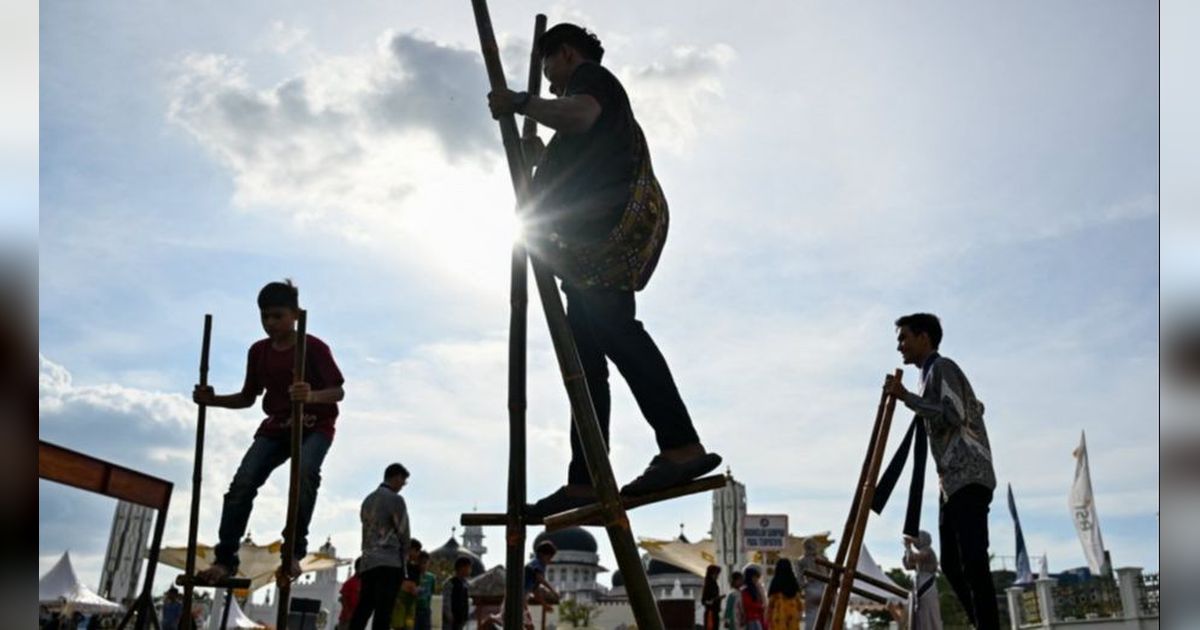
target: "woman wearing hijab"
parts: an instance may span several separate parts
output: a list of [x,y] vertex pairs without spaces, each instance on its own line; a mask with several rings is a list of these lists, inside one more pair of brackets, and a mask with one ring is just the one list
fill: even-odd
[[927,531],[920,530],[917,538],[906,535],[904,539],[906,550],[902,561],[906,569],[916,571],[915,588],[911,596],[916,598],[914,618],[910,620],[909,629],[914,630],[941,630],[943,625],[940,613],[940,603],[936,580],[938,565],[937,555],[932,548],[932,537]]
[[800,593],[800,587],[790,560],[781,557],[776,564],[774,575],[769,586],[767,616],[770,628],[774,630],[799,630],[803,606]]
[[706,570],[701,598],[701,602],[704,609],[704,630],[719,630],[720,622],[721,595],[718,580],[721,569],[718,565],[709,565]]
[[747,630],[768,630],[769,626],[765,617],[765,596],[762,590],[761,583],[762,574],[760,568],[755,565],[748,565],[743,572],[745,582],[741,590],[741,601],[743,613],[743,627]]
[[799,581],[803,585],[804,599],[804,617],[806,630],[815,630],[816,624],[816,618],[824,589],[824,583],[819,580],[807,577],[805,570],[821,575],[829,576],[829,571],[817,562],[817,558],[824,555],[818,542],[811,538],[805,538],[803,545],[805,554],[798,559]]

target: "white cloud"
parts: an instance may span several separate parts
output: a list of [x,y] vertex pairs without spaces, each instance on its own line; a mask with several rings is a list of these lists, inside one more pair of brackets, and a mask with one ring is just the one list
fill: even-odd
[[273,21],[263,39],[267,47],[278,54],[286,54],[306,44],[310,33],[309,29],[300,26],[290,25],[280,20]]
[[618,72],[624,79],[636,116],[644,128],[652,147],[665,147],[680,155],[698,142],[702,133],[710,133],[719,126],[720,114],[716,106],[724,97],[724,75],[738,57],[733,47],[723,42],[706,46],[679,46],[672,48],[669,59],[653,62],[644,66],[624,66]]
[[[270,87],[257,86],[242,61],[215,53],[184,56],[170,90],[169,120],[186,131],[232,172],[235,204],[247,209],[290,216],[305,229],[330,229],[355,245],[452,275],[461,282],[478,282],[479,269],[505,257],[512,220],[507,206],[513,200],[495,127],[485,108],[486,81],[478,53],[414,35],[388,31],[371,53],[354,56],[315,55],[305,70]],[[668,61],[628,70],[638,111],[659,143],[680,149],[695,140],[700,114],[722,91],[718,76],[735,56],[728,45],[675,49]],[[528,42],[514,40],[504,46],[507,55],[524,63]]]

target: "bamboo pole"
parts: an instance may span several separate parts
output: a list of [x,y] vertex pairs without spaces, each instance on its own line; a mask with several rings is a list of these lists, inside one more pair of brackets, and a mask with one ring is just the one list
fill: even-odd
[[228,587],[225,591],[225,595],[221,620],[221,625],[218,627],[222,630],[226,630],[228,627],[228,623],[233,595],[233,589]]
[[[844,618],[855,576],[869,512],[869,507],[873,499],[878,476],[884,453],[896,402],[896,398],[885,390],[886,404],[878,436],[873,449],[867,478],[861,489],[861,499],[858,506],[852,537],[848,543],[850,547],[843,569],[840,588],[837,594],[837,602],[832,620],[833,630],[842,630]],[[885,380],[885,387],[894,382],[899,382],[902,377],[902,370],[898,369]]]
[[[838,546],[833,564],[840,568],[844,565],[859,507],[863,487],[869,472],[870,464],[879,436],[888,396],[885,390],[880,396],[872,431],[864,457],[859,479],[855,486],[852,502]],[[815,625],[817,629],[823,630],[827,627],[836,597],[838,586],[837,582],[833,582],[823,590]]]
[[[200,505],[207,405],[199,403],[198,407],[193,469],[187,550],[185,565],[185,574],[188,578],[184,586],[182,609],[186,611],[191,609],[194,591],[195,559],[197,546],[198,522]],[[199,385],[205,388],[208,384],[208,377],[212,322],[212,314],[205,314],[199,372]],[[193,630],[193,621],[189,615],[183,615],[180,626],[181,630]]]
[[[526,408],[526,368],[528,291],[528,261],[523,238],[514,236],[511,255],[508,404],[509,416],[509,465],[506,524],[506,572],[505,595],[507,602],[522,602],[521,606],[506,606],[504,614],[505,628],[520,628],[523,622],[524,602],[523,572],[515,569],[523,566],[525,555],[526,523],[525,508],[527,501]],[[541,57],[536,43],[546,27],[546,16],[540,14],[535,17],[534,37],[531,52],[528,82],[528,92],[535,95],[540,91],[541,75]],[[526,117],[524,135],[528,138],[536,136],[537,124],[532,118]]]
[[[622,497],[622,505],[629,510],[663,501],[701,492],[718,489],[725,485],[727,478],[723,475],[713,475],[696,479],[683,485],[636,497]],[[601,510],[596,503],[553,515],[549,515],[544,519],[526,518],[526,525],[544,524],[549,531],[576,525],[599,526],[603,525]],[[467,526],[504,526],[507,522],[507,513],[483,513],[473,512],[460,515],[460,524]]]
[[[290,476],[287,514],[281,553],[281,571],[277,578],[279,593],[277,600],[277,628],[287,628],[292,577],[290,571],[295,549],[295,540],[299,506],[301,476],[301,446],[303,438],[303,402],[291,401],[290,456]],[[300,308],[298,316],[296,338],[294,349],[293,384],[305,383],[306,335],[306,311]]]
[[[584,374],[553,275],[534,257],[532,267],[553,344],[571,404],[573,421],[578,432],[592,481],[605,514],[606,527],[619,567],[627,581],[626,588],[638,627],[644,630],[660,630],[663,626],[644,568],[641,563],[627,517],[620,502],[617,485],[607,455],[607,449],[587,386]],[[510,172],[519,207],[527,207],[530,201],[529,174],[519,143],[515,119],[512,115],[499,116],[500,128]],[[475,17],[488,76],[493,91],[507,89],[497,46],[485,0],[472,0]]]
[[163,506],[156,515],[155,526],[147,559],[147,567],[141,596],[144,600],[135,625],[135,630],[144,630],[149,623],[157,624],[152,592],[161,546],[166,524],[170,490],[168,490],[168,495],[163,502]]
[[[691,481],[685,484],[637,497],[623,499],[622,503],[626,510],[705,491],[715,490],[724,486],[727,478],[723,475],[712,475]],[[601,507],[597,504],[591,504],[557,514],[547,516],[544,521],[547,530],[552,531],[577,525],[592,524],[603,517]]]

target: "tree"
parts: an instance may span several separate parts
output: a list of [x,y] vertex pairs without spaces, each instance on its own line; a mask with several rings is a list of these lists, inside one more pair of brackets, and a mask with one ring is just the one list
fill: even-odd
[[573,599],[566,599],[559,604],[559,620],[576,628],[584,628],[590,625],[592,617],[596,611],[595,606],[581,603]]
[[897,584],[899,586],[907,590],[911,590],[914,585],[913,581],[909,573],[898,567],[890,569],[886,572],[887,577]]

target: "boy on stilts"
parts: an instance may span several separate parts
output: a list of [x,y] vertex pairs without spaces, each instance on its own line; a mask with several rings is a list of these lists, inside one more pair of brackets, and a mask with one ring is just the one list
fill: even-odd
[[[520,113],[557,132],[546,148],[531,142],[526,154],[532,158],[542,152],[532,183],[537,205],[529,210],[524,233],[531,252],[560,278],[567,301],[567,316],[604,438],[608,441],[610,398],[607,361],[611,360],[625,379],[647,421],[654,430],[659,450],[643,474],[620,490],[625,497],[642,496],[692,480],[718,467],[721,457],[704,449],[663,355],[636,316],[635,292],[644,288],[658,262],[669,224],[666,200],[652,170],[648,148],[622,84],[601,63],[604,50],[597,36],[576,25],[563,23],[546,31],[538,41],[544,72],[557,98],[545,99],[533,94],[505,90],[487,95],[493,116]],[[536,519],[597,501],[575,426],[571,426],[572,457],[565,486],[530,506],[528,515]]]
[[295,327],[299,312],[298,289],[289,281],[268,283],[257,297],[261,322],[267,338],[256,342],[249,348],[245,380],[240,392],[217,396],[212,387],[196,385],[193,395],[194,403],[237,410],[251,407],[265,390],[262,406],[265,415],[224,497],[215,562],[196,576],[198,582],[211,584],[235,575],[239,564],[237,551],[246,530],[256,495],[271,473],[290,458],[289,440],[292,401],[304,403],[304,432],[301,454],[300,499],[291,567],[280,567],[285,577],[294,578],[301,573],[299,560],[307,554],[307,536],[320,482],[320,468],[333,440],[339,402],[344,398],[343,377],[327,344],[311,334],[306,336],[305,382],[293,383],[293,370],[297,336]]

